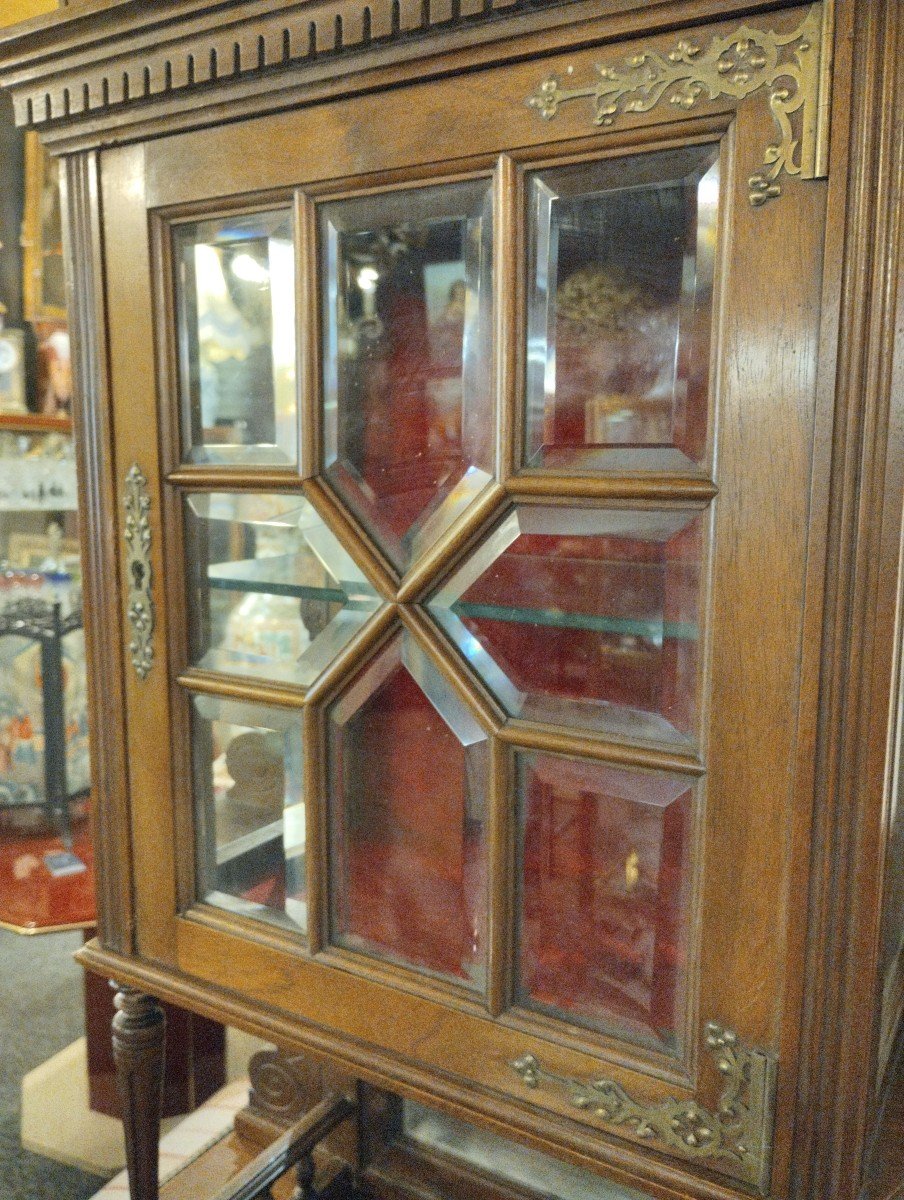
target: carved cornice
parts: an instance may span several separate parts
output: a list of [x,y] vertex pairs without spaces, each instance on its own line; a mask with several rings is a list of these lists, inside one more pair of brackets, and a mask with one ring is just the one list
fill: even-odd
[[169,0],[151,5],[121,0],[107,4],[77,4],[42,24],[0,40],[0,82],[12,90],[16,123],[42,129],[115,113],[156,100],[177,100],[181,94],[197,97],[218,85],[256,81],[264,72],[269,75],[371,50],[387,50],[437,34],[491,26],[505,17],[574,5],[577,0],[222,0],[204,5],[198,0]]

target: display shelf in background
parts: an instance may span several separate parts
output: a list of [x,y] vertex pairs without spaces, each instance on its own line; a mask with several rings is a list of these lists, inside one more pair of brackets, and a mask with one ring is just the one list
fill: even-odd
[[35,934],[89,928],[94,922],[95,914],[93,850],[87,814],[73,819],[73,853],[85,864],[86,870],[70,875],[53,877],[44,860],[45,854],[65,851],[63,839],[54,831],[17,830],[13,822],[15,812],[0,813],[0,926],[22,934]]

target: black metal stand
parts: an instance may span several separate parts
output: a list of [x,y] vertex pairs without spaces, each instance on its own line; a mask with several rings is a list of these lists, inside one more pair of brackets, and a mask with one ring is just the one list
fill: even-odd
[[44,797],[32,799],[18,797],[13,801],[0,801],[0,808],[41,807],[46,809],[50,820],[59,829],[66,848],[72,850],[72,841],[69,802],[86,794],[85,790],[69,796],[66,766],[66,726],[64,708],[64,689],[62,643],[64,636],[80,628],[83,620],[81,606],[77,605],[66,617],[62,617],[60,603],[25,598],[0,609],[0,636],[13,636],[36,641],[40,645],[44,734]]

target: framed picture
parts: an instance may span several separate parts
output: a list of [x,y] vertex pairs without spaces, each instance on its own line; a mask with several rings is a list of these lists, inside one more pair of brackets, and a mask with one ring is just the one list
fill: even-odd
[[57,160],[46,153],[35,133],[29,131],[25,136],[25,191],[22,236],[23,262],[23,305],[25,319],[33,322],[50,320],[65,321],[67,315],[64,264],[62,244],[62,220]]
[[20,414],[27,412],[26,395],[26,370],[24,334],[22,330],[0,327],[0,414]]

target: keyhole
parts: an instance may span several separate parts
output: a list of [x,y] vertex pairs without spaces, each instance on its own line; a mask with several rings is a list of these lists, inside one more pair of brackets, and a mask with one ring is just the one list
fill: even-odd
[[142,590],[145,582],[145,568],[143,564],[139,562],[133,562],[131,565],[135,590]]

